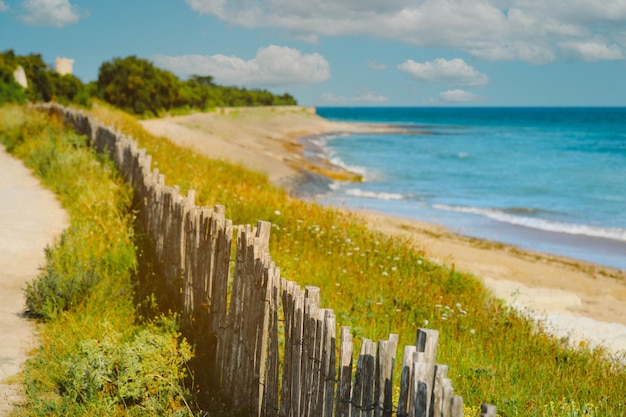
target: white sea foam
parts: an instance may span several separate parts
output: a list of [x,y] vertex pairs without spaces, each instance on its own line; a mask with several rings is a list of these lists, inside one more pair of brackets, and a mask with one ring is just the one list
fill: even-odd
[[346,190],[346,194],[357,197],[368,198],[383,200],[401,200],[406,199],[404,195],[396,193],[379,192],[367,191],[356,188],[354,189],[350,189]]
[[501,222],[552,232],[586,236],[617,240],[622,241],[626,241],[626,229],[618,228],[608,228],[596,227],[585,225],[556,222],[544,219],[512,215],[502,210],[490,208],[463,207],[444,205],[435,205],[434,209],[477,215],[485,217]]
[[329,153],[330,159],[329,157],[329,162],[334,165],[342,168],[350,172],[358,174],[362,176],[364,181],[367,181],[371,179],[371,173],[364,167],[346,164],[345,162],[338,157],[334,156]]
[[336,192],[337,191],[341,188],[342,184],[343,183],[335,181],[328,184],[329,189]]

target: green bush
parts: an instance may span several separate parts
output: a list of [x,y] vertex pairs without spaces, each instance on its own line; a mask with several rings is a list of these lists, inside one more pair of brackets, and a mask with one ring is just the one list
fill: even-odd
[[174,415],[189,411],[186,401],[189,392],[181,388],[187,375],[184,366],[187,361],[191,359],[191,348],[185,341],[178,342],[178,334],[168,330],[168,326],[151,326],[140,331],[128,340],[124,340],[123,335],[107,327],[101,339],[89,339],[81,342],[78,352],[64,362],[65,372],[58,383],[64,395],[64,401],[81,404],[97,402],[104,408],[114,413],[116,409],[136,406],[145,412],[155,415]]
[[[28,283],[25,291],[27,311],[30,316],[45,319],[49,319],[59,313],[76,307],[90,292],[96,283],[100,281],[101,276],[94,266],[94,261],[90,261],[90,265],[83,265],[75,260],[77,264],[73,271],[69,271],[54,261],[55,256],[57,252],[49,248],[45,250],[47,262],[42,274],[35,280]],[[63,254],[63,249],[57,248],[58,252]],[[61,246],[65,245],[62,238]]]

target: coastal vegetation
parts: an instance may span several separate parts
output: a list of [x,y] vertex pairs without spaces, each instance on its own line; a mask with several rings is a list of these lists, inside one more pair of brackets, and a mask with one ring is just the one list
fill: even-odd
[[47,263],[38,278],[26,287],[27,313],[40,319],[39,334],[40,346],[25,366],[24,383],[27,397],[26,404],[15,411],[15,415],[34,416],[67,415],[189,415],[189,392],[183,383],[188,376],[185,365],[191,356],[191,348],[178,334],[175,314],[140,317],[136,310],[137,298],[141,293],[136,286],[137,254],[131,207],[132,193],[110,163],[98,156],[86,144],[86,139],[63,126],[62,122],[34,109],[16,106],[0,107],[0,138],[9,152],[18,157],[56,194],[70,217],[70,225],[55,244],[46,250]]
[[390,332],[400,334],[400,346],[414,343],[416,327],[425,327],[440,330],[439,362],[449,364],[456,392],[471,406],[486,402],[496,404],[501,415],[575,415],[591,409],[591,415],[621,415],[625,414],[626,371],[622,362],[608,360],[605,351],[584,345],[573,348],[566,341],[553,338],[542,328],[493,298],[475,277],[455,271],[454,266],[439,265],[429,261],[407,240],[371,231],[357,215],[292,198],[283,190],[272,185],[265,176],[222,161],[208,159],[191,150],[179,148],[163,138],[157,138],[145,132],[133,117],[101,105],[91,110],[93,116],[135,137],[152,157],[153,162],[171,185],[177,184],[183,193],[194,188],[199,206],[226,205],[226,215],[236,224],[255,224],[259,218],[273,223],[270,252],[285,278],[321,288],[322,305],[334,308],[339,326],[350,326],[357,338],[385,339]]
[[[273,223],[269,250],[285,278],[321,288],[322,306],[334,308],[339,326],[350,326],[356,338],[384,339],[392,332],[400,335],[400,346],[413,343],[418,326],[440,331],[438,362],[449,364],[456,393],[465,399],[467,416],[480,415],[477,405],[485,401],[497,405],[500,416],[621,416],[626,414],[626,370],[623,363],[607,359],[606,352],[583,345],[573,348],[493,298],[476,278],[430,261],[407,240],[369,230],[357,215],[292,198],[286,191],[272,185],[264,175],[220,160],[212,160],[144,132],[135,117],[101,103],[88,111],[92,116],[134,137],[148,152],[169,185],[178,185],[183,193],[194,188],[199,205],[225,204],[227,217],[237,224],[255,224],[259,218]],[[17,413],[29,415],[121,414],[125,415],[182,414],[193,412],[196,400],[185,365],[192,355],[189,345],[177,334],[176,315],[158,313],[150,292],[136,284],[145,280],[139,266],[143,243],[133,225],[132,194],[109,162],[95,155],[86,145],[86,139],[62,127],[59,122],[36,111],[10,105],[0,110],[0,135],[9,150],[28,164],[58,196],[72,218],[71,225],[56,245],[47,252],[48,265],[26,291],[29,311],[43,320],[40,349],[27,365],[25,379],[29,403]],[[138,360],[138,352],[149,352],[146,364]]]
[[[0,53],[0,104],[7,102],[19,103],[45,101],[54,101],[64,104],[70,103],[89,108],[92,98],[98,98],[138,116],[152,117],[168,113],[183,113],[197,110],[201,111],[218,107],[288,105],[296,105],[297,101],[289,94],[275,95],[266,90],[244,88],[232,86],[222,86],[215,83],[210,75],[203,76],[195,75],[186,80],[182,80],[172,73],[155,66],[148,60],[132,56],[112,59],[101,64],[97,81],[85,84],[73,74],[61,75],[48,67],[40,54],[32,54],[25,56],[17,55],[11,50]],[[14,80],[13,73],[18,66],[23,67],[29,87],[24,88]]]
[[[89,98],[92,94],[89,86],[82,83],[80,79],[71,74],[61,75],[55,71],[50,70],[40,54],[33,54],[21,56],[15,54],[13,49],[0,53],[0,105],[7,102],[19,103],[45,101],[56,101],[63,104],[72,103],[83,106],[88,106]],[[12,75],[18,66],[22,67],[26,76],[28,86],[25,88],[18,84]]]

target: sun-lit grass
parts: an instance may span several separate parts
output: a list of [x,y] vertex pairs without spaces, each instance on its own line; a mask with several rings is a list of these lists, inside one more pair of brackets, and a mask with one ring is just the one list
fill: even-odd
[[425,327],[440,330],[438,362],[448,364],[456,395],[463,395],[466,405],[477,405],[483,402],[497,404],[501,416],[526,415],[545,415],[545,409],[562,397],[568,403],[593,404],[596,415],[626,416],[626,371],[623,366],[605,360],[602,350],[593,351],[584,347],[572,350],[490,296],[476,278],[430,262],[407,241],[373,232],[356,216],[289,197],[286,192],[271,185],[264,176],[233,165],[207,158],[150,135],[131,117],[104,106],[96,106],[90,114],[135,137],[153,158],[154,164],[165,176],[168,184],[196,190],[199,205],[223,204],[235,224],[255,224],[258,219],[273,222],[270,244],[271,255],[281,269],[281,275],[304,285],[315,285],[321,287],[322,305],[334,309],[339,325],[349,325],[358,337],[386,338],[389,333],[399,333],[401,345],[413,344],[417,327]]
[[0,107],[0,138],[10,152],[21,159],[57,196],[70,217],[70,224],[56,244],[46,250],[47,264],[37,279],[26,288],[27,308],[32,315],[44,320],[38,329],[41,346],[27,363],[25,369],[26,405],[16,410],[14,414],[28,416],[73,415],[179,415],[187,412],[184,383],[185,363],[190,357],[189,346],[183,341],[179,341],[174,318],[161,318],[152,323],[139,321],[135,309],[133,276],[137,265],[131,209],[132,193],[111,164],[96,156],[94,151],[86,147],[86,139],[63,127],[61,122],[37,110],[14,106]]

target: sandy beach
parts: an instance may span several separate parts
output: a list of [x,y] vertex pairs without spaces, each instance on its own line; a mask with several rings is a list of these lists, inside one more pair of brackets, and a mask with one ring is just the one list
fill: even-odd
[[[602,345],[615,354],[626,356],[626,271],[593,264],[574,259],[523,250],[509,245],[458,235],[439,225],[387,216],[371,212],[360,212],[372,228],[388,233],[405,235],[432,260],[475,275],[498,297],[521,311],[542,322],[556,335],[574,344]],[[209,157],[242,164],[248,168],[266,173],[273,182],[286,187],[293,187],[312,173],[338,180],[360,180],[358,174],[347,172],[323,160],[311,159],[305,151],[302,138],[309,135],[389,131],[391,127],[362,124],[352,124],[331,122],[315,115],[314,109],[299,107],[222,109],[216,112],[142,121],[142,125],[153,134],[165,137],[178,145],[190,148]]]

